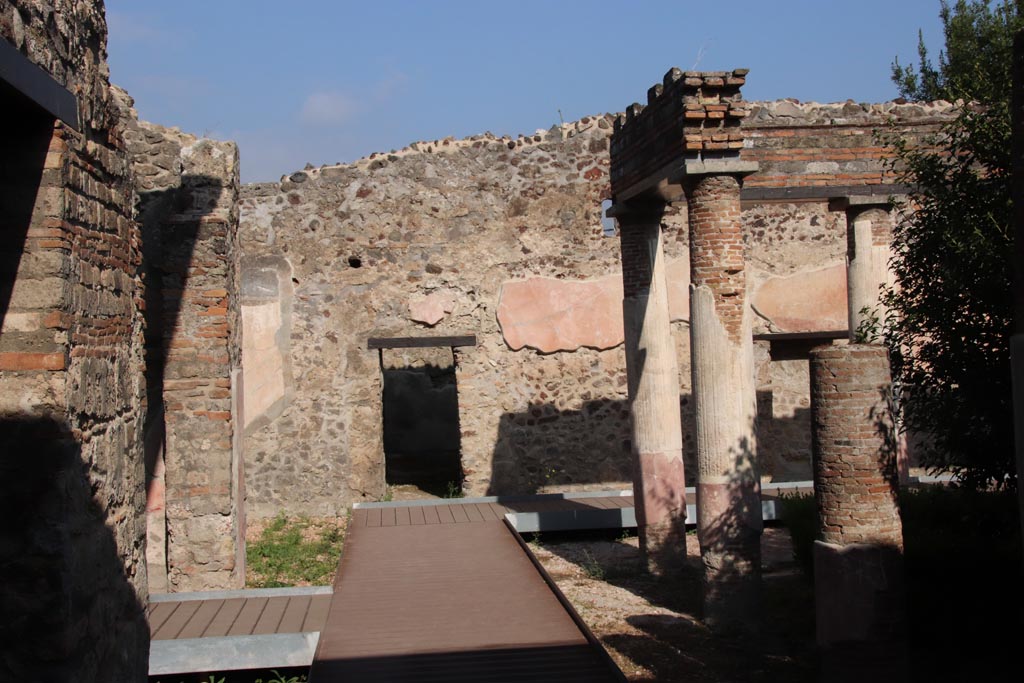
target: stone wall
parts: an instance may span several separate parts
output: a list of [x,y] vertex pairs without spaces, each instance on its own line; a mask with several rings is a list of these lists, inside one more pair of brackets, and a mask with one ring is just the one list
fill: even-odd
[[105,60],[106,25],[100,5],[67,0],[0,2],[0,36],[76,97],[79,121],[63,124],[4,82],[5,133],[0,200],[4,222],[0,247],[0,515],[4,519],[0,547],[0,680],[146,680],[148,633],[143,608],[147,600],[144,535],[142,331],[139,232],[133,219],[132,180],[122,133],[128,117],[110,88]]
[[237,403],[240,393],[232,384],[241,361],[241,330],[237,287],[238,153],[235,143],[212,141],[144,122],[133,122],[127,134],[137,185],[137,206],[145,247],[148,407],[146,427],[149,486],[149,558],[154,592],[241,587],[244,583],[244,485],[235,430],[241,419]]
[[[314,514],[335,514],[356,500],[380,498],[385,491],[381,433],[381,352],[367,349],[368,337],[476,334],[477,346],[454,349],[465,491],[473,495],[628,486],[631,478],[629,417],[626,400],[618,239],[601,236],[600,202],[610,196],[608,142],[614,117],[603,115],[513,139],[489,135],[421,142],[344,165],[308,168],[274,182],[242,187],[242,319],[245,327],[246,463],[250,514],[268,516],[281,509]],[[748,286],[755,311],[754,333],[845,329],[845,218],[823,199],[792,201],[756,195],[743,203]],[[803,150],[815,144],[843,153],[829,135],[833,124],[843,145],[859,130],[854,159],[882,167],[877,149],[865,143],[872,130],[894,115],[906,131],[928,132],[950,111],[948,105],[857,105],[859,116],[829,123],[847,105],[805,105],[749,102],[747,157],[761,155],[766,172],[777,175],[764,156],[788,144]],[[770,361],[767,341],[756,348],[763,472],[782,479],[810,479],[807,360]],[[674,205],[664,222],[670,309],[678,352],[685,451],[692,458],[688,316],[689,263],[685,205]],[[807,175],[814,169],[805,162],[784,172]],[[757,174],[745,182],[759,188]]]
[[954,115],[954,105],[947,102],[900,104],[895,103],[865,104],[851,101],[833,104],[801,103],[795,100],[782,100],[777,102],[752,103],[750,114],[743,126],[748,145],[742,152],[743,160],[759,162],[758,173],[747,178],[744,184],[749,191],[758,188],[789,188],[794,196],[800,196],[800,188],[858,186],[880,186],[895,182],[898,170],[891,162],[895,154],[875,133],[884,132],[890,123],[901,133],[912,139],[936,132]]

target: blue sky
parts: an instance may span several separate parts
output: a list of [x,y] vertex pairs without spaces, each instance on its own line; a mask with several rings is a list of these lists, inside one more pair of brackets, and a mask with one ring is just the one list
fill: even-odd
[[792,97],[804,101],[885,101],[897,96],[889,78],[891,60],[915,62],[918,28],[936,57],[942,43],[938,0],[830,0],[632,1],[520,0],[500,3],[483,0],[276,1],[248,0],[107,0],[111,80],[130,91],[142,119],[240,143],[243,182],[274,180],[306,165],[351,161],[372,152],[400,148],[414,141],[483,133],[518,135],[587,115],[618,111],[646,97],[646,90],[672,66],[705,70],[752,69],[743,93],[750,100]]

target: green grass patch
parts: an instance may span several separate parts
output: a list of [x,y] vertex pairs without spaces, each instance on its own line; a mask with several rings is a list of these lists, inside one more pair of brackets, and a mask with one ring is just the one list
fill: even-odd
[[247,587],[264,588],[311,585],[330,585],[341,555],[344,532],[344,520],[312,520],[307,517],[288,518],[282,513],[277,516],[263,530],[258,539],[247,544]]

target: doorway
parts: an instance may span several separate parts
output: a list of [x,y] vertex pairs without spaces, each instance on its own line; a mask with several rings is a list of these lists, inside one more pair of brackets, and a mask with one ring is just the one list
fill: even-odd
[[454,354],[452,348],[387,349],[382,354],[383,390],[383,442],[385,461],[385,481],[390,486],[410,486],[432,495],[446,497],[461,495],[462,481],[458,392]]

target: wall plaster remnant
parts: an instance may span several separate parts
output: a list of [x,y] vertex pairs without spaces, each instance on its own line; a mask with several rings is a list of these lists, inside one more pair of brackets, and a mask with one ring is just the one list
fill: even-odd
[[[526,347],[545,353],[564,351],[573,352],[585,347],[601,350],[611,349],[623,343],[621,304],[623,294],[621,273],[589,281],[567,280],[537,277],[507,282],[502,285],[497,312],[497,316],[503,337],[511,349],[518,350]],[[665,266],[670,320],[674,322],[689,322],[688,286],[689,282],[689,259],[674,259]]]
[[763,281],[753,292],[751,306],[769,325],[772,331],[785,332],[844,330],[847,325],[847,305],[846,268],[841,262],[816,270],[802,271],[789,275],[769,278]]

